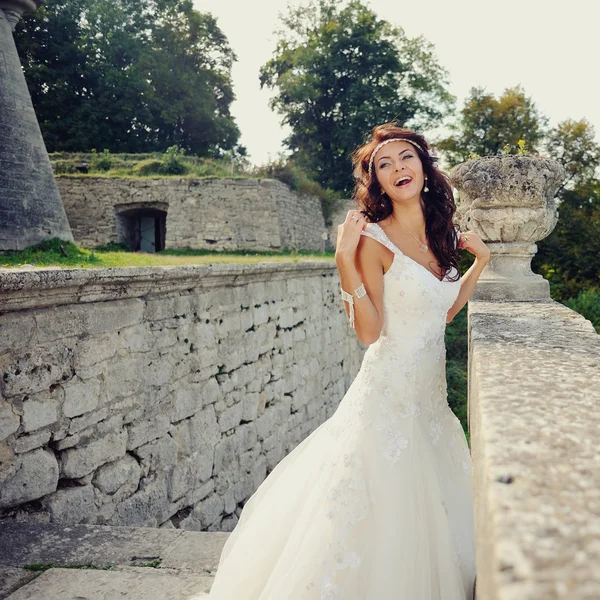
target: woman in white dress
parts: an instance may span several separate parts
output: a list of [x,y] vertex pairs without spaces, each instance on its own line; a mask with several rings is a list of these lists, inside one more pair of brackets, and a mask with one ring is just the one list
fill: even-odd
[[[333,415],[279,462],[245,505],[237,525],[224,546],[209,598],[222,600],[474,600],[475,552],[470,454],[462,426],[447,404],[444,328],[467,302],[490,252],[478,236],[471,232],[460,234],[453,223],[455,204],[447,177],[435,167],[435,158],[423,136],[391,123],[374,128],[372,139],[354,153],[355,195],[361,210],[350,210],[338,231],[336,257],[345,309],[358,338],[368,345],[360,370]],[[459,247],[477,256],[471,268],[461,277],[457,263]]]

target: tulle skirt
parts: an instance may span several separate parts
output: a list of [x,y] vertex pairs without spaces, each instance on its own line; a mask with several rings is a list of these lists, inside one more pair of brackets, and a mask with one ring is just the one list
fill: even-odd
[[472,600],[475,575],[475,553],[470,453],[461,424],[447,406],[435,422],[433,439],[431,420],[417,414],[390,421],[391,427],[372,418],[378,409],[376,398],[365,398],[358,376],[333,415],[283,458],[246,503],[238,523],[225,544],[211,591],[203,599],[223,600]]

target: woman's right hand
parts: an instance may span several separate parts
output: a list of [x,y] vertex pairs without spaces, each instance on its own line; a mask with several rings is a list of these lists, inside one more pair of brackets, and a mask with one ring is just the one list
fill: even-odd
[[343,261],[354,261],[355,256],[360,239],[362,231],[367,224],[365,216],[358,210],[349,210],[346,216],[344,223],[339,225],[338,228],[335,257],[336,262]]

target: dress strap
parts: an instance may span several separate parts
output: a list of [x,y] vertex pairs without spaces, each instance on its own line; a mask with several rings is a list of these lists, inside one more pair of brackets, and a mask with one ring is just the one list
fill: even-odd
[[381,227],[376,223],[368,223],[365,228],[361,233],[361,235],[365,235],[374,239],[389,249],[396,254],[403,254],[389,239]]

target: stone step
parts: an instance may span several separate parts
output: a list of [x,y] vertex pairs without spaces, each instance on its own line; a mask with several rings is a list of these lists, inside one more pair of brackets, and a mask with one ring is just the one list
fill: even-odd
[[137,567],[119,570],[68,569],[52,568],[9,596],[7,600],[113,600],[122,598],[128,600],[190,600],[201,597],[201,593],[209,591],[213,579],[193,573],[184,573],[174,570]]
[[[230,533],[222,532],[197,532],[174,529],[162,529],[139,527],[116,527],[89,525],[75,525],[71,526],[12,522],[0,523],[0,599],[36,598],[101,600],[111,597],[105,590],[112,590],[113,598],[138,598],[138,592],[141,598],[153,598],[146,590],[170,589],[168,598],[190,600],[191,595],[208,590],[217,567],[223,546]],[[63,592],[57,587],[62,581],[66,587]],[[51,590],[43,593],[56,595],[42,595],[42,589]],[[179,583],[168,583],[172,579],[178,579]]]

